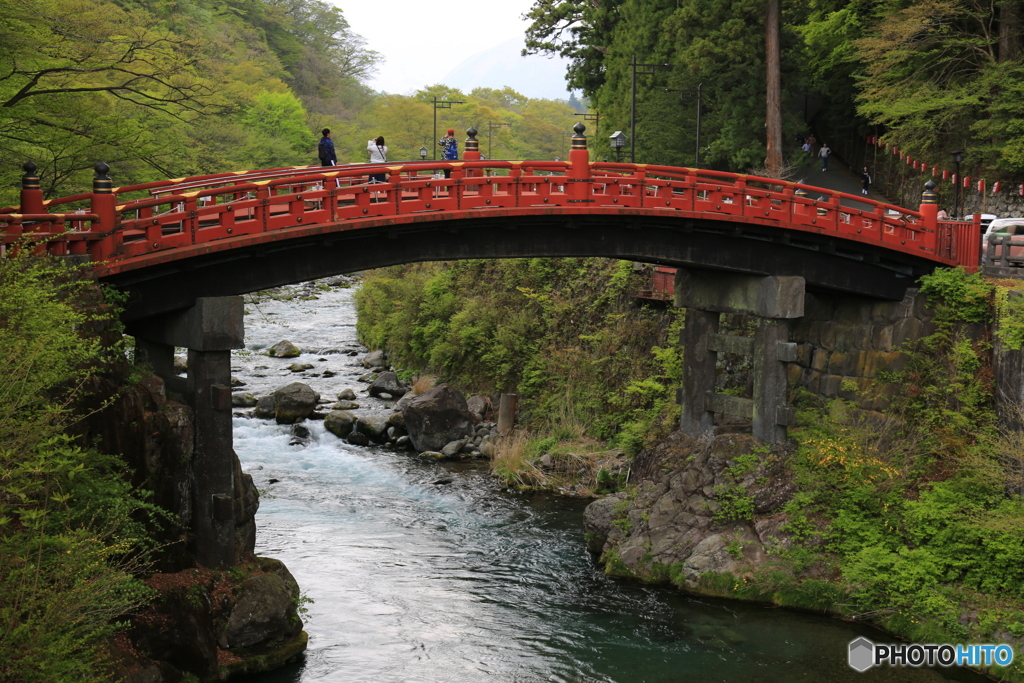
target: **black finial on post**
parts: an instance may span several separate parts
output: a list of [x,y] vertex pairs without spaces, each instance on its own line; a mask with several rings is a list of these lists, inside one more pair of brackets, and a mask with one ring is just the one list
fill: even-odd
[[34,162],[28,161],[22,165],[22,170],[26,173],[22,178],[22,188],[23,190],[27,189],[36,190],[40,189],[40,180],[39,176],[36,172],[38,167]]
[[930,180],[925,183],[921,203],[924,204],[938,204],[938,196],[935,191],[936,183]]
[[112,194],[112,181],[107,174],[110,169],[109,165],[104,162],[100,161],[93,166],[96,173],[93,182],[93,194]]
[[571,150],[587,150],[587,139],[583,134],[586,129],[585,125],[581,122],[577,122],[573,128],[575,134],[572,138]]
[[478,131],[475,127],[471,127],[466,130],[468,137],[465,142],[465,151],[463,156],[464,160],[480,160],[479,143],[476,137]]

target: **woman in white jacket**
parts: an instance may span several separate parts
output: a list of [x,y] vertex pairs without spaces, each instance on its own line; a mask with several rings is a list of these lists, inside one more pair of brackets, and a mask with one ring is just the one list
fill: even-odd
[[[369,140],[367,148],[370,156],[369,163],[386,163],[388,150],[383,135],[373,139]],[[377,173],[369,175],[369,183],[386,183],[386,173]]]

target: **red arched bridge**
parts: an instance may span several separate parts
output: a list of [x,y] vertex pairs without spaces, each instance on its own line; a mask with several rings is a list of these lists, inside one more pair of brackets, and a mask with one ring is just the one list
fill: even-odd
[[[577,126],[569,161],[484,161],[471,128],[464,161],[284,168],[182,178],[125,187],[113,187],[106,164],[97,164],[93,192],[43,201],[33,164],[25,164],[21,208],[0,211],[1,238],[8,251],[22,249],[89,256],[100,279],[130,292],[127,320],[189,307],[199,297],[232,295],[329,275],[411,261],[544,256],[603,256],[692,268],[767,275],[801,275],[809,286],[898,300],[917,277],[940,265],[978,269],[980,228],[969,223],[938,221],[935,194],[928,188],[917,211],[802,184],[717,171],[638,164],[590,162],[582,126]],[[369,173],[386,173],[386,183],[367,184]]]
[[[936,197],[930,186],[916,211],[790,182],[697,169],[590,162],[581,123],[577,125],[569,161],[482,161],[472,128],[463,162],[287,168],[187,178],[113,188],[106,164],[97,164],[93,192],[44,202],[33,164],[26,164],[20,208],[0,212],[0,251],[89,256],[99,278],[130,293],[124,318],[140,352],[172,390],[185,397],[194,412],[194,552],[201,565],[224,568],[236,562],[235,459],[232,449],[230,352],[244,345],[242,301],[238,294],[330,275],[410,261],[537,256],[604,256],[679,267],[680,299],[687,309],[684,358],[681,429],[696,436],[709,432],[715,412],[750,418],[754,437],[767,442],[784,438],[789,419],[785,365],[794,345],[787,342],[787,320],[802,315],[805,286],[899,300],[919,276],[941,265],[977,269],[980,243],[978,224],[937,221]],[[753,398],[714,395],[717,352],[753,353]],[[719,334],[719,312],[743,310],[761,318],[752,340]],[[188,378],[177,377],[172,363],[175,346],[189,348]],[[385,174],[385,183],[367,184],[369,173]]]

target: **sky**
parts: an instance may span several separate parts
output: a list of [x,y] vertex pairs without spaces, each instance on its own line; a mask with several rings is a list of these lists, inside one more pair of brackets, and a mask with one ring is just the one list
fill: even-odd
[[[407,94],[429,85],[442,82],[450,72],[470,57],[511,39],[522,39],[529,23],[519,18],[533,6],[533,0],[446,0],[442,2],[431,2],[427,0],[381,0],[377,2],[345,0],[332,0],[341,9],[353,32],[365,38],[369,48],[381,53],[386,59],[368,85],[376,90],[399,94]],[[565,69],[552,60],[552,69]],[[539,96],[524,92],[529,97]]]

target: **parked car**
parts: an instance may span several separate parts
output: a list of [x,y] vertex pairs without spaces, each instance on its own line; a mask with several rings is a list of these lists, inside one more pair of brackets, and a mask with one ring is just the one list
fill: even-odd
[[[1024,217],[1015,217],[1013,218],[997,218],[990,220],[983,233],[981,247],[981,266],[988,265],[989,238],[996,235],[1019,235],[1024,236]],[[1011,245],[1010,252],[1010,258],[1024,258],[1024,239],[1021,246]],[[997,260],[1002,251],[1001,246],[996,253]]]
[[[981,231],[983,235],[990,223],[998,218],[996,215],[984,213],[980,215]],[[974,214],[968,214],[963,219],[967,221],[973,221],[974,217]]]

